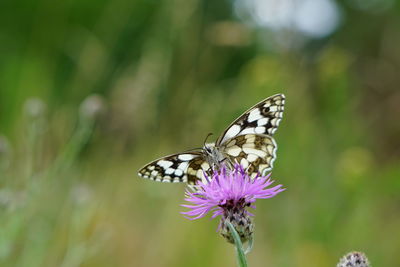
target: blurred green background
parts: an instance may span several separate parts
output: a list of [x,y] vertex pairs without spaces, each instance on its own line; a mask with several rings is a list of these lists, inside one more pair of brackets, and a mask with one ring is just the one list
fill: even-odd
[[333,267],[344,253],[354,250],[364,251],[375,266],[400,266],[400,89],[400,6],[397,0],[238,0],[232,1],[168,0],[102,0],[94,1],[4,0],[0,4],[0,266],[235,266],[234,249],[216,233],[217,220],[188,221],[181,216],[184,185],[156,183],[138,178],[137,171],[142,165],[160,156],[201,146],[206,135],[212,131],[216,137],[234,119],[253,104],[275,93],[284,93],[287,98],[284,118],[275,136],[280,148],[272,176],[288,190],[273,199],[258,202],[255,219],[256,227],[254,250],[248,256],[250,266]]

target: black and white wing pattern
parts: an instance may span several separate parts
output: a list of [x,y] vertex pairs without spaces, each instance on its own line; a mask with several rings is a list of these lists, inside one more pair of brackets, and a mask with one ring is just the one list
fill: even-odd
[[259,173],[264,174],[272,169],[273,163],[276,157],[276,152],[277,146],[272,136],[277,129],[282,118],[284,108],[285,98],[283,94],[276,94],[260,102],[244,113],[229,126],[217,140],[215,144],[209,144],[201,150],[170,155],[156,160],[146,165],[139,170],[139,176],[156,181],[165,182],[185,182],[191,185],[195,184],[199,180],[206,181],[204,174],[211,175],[212,171],[210,166],[218,166],[226,160],[230,163],[237,163],[243,166],[253,178]]
[[222,145],[221,150],[229,160],[230,162],[240,164],[253,179],[259,173],[263,175],[272,169],[274,160],[275,160],[277,147],[275,140],[270,136],[262,134],[248,134],[236,136],[230,139]]
[[189,184],[196,184],[197,180],[204,180],[204,172],[210,174],[210,167],[209,163],[205,160],[203,155],[201,151],[196,151],[194,152],[185,152],[183,153],[170,155],[156,160],[146,165],[140,169],[138,173],[141,177],[152,180],[162,182],[176,183],[181,182],[186,182]]
[[273,136],[282,118],[284,109],[285,99],[284,94],[276,94],[260,102],[245,112],[230,125],[217,140],[216,144],[229,160],[233,163],[237,163],[244,167],[249,174],[254,178],[258,173],[263,174],[272,169],[276,154],[277,146]]
[[230,125],[217,140],[216,146],[220,146],[229,140],[237,136],[243,135],[250,134],[266,135],[273,136],[278,127],[283,115],[285,100],[285,96],[282,94],[276,94],[260,102],[245,112]]

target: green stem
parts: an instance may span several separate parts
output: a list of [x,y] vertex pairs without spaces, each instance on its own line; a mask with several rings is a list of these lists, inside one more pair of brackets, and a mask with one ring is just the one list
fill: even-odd
[[54,163],[48,174],[53,174],[58,171],[66,169],[68,167],[70,167],[73,162],[78,156],[79,153],[89,140],[91,136],[93,129],[94,125],[94,121],[81,118],[78,122],[77,128],[74,132],[69,142],[65,147],[62,153],[59,154]]
[[243,246],[240,238],[237,232],[233,226],[230,222],[226,222],[227,226],[228,226],[234,240],[237,254],[238,266],[241,267],[248,267],[247,262],[244,251],[243,250]]

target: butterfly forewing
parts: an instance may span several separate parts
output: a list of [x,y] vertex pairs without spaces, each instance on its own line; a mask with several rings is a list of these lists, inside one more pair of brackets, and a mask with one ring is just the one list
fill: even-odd
[[264,174],[272,169],[274,161],[276,157],[276,152],[277,146],[274,140],[271,136],[266,135],[254,134],[247,134],[234,137],[228,140],[222,147],[223,151],[232,163],[237,163],[243,166],[251,177],[255,177],[257,173]]
[[[204,173],[197,171],[201,168],[206,168],[208,163],[204,160],[203,155],[199,150],[194,152],[182,153],[168,156],[158,159],[148,164],[139,170],[139,176],[149,179],[162,182],[170,182],[174,183],[179,182],[185,182],[192,183],[199,179],[203,179],[202,174]],[[205,170],[207,171],[210,166]]]
[[229,126],[223,133],[216,142],[217,146],[222,144],[230,139],[240,135],[251,134],[264,134],[272,136],[275,132],[282,118],[284,108],[285,98],[283,94],[276,94],[260,102],[254,106],[244,113]]

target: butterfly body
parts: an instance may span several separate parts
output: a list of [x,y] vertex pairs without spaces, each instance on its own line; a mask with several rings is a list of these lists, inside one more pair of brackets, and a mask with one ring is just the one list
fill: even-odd
[[207,162],[208,162],[212,169],[219,169],[221,164],[222,163],[227,159],[225,154],[221,150],[219,147],[215,146],[215,143],[206,143],[203,148],[202,150],[203,152],[203,156]]
[[257,104],[244,113],[232,123],[214,143],[207,143],[200,149],[171,155],[161,158],[149,163],[139,170],[139,176],[156,181],[167,182],[186,182],[189,184],[194,184],[199,180],[205,181],[205,175],[210,176],[213,170],[218,170],[223,163],[228,166],[232,166],[236,163],[241,164],[252,177],[271,170],[275,159],[277,146],[273,136],[281,120],[284,108],[284,95],[278,94],[266,99]]

